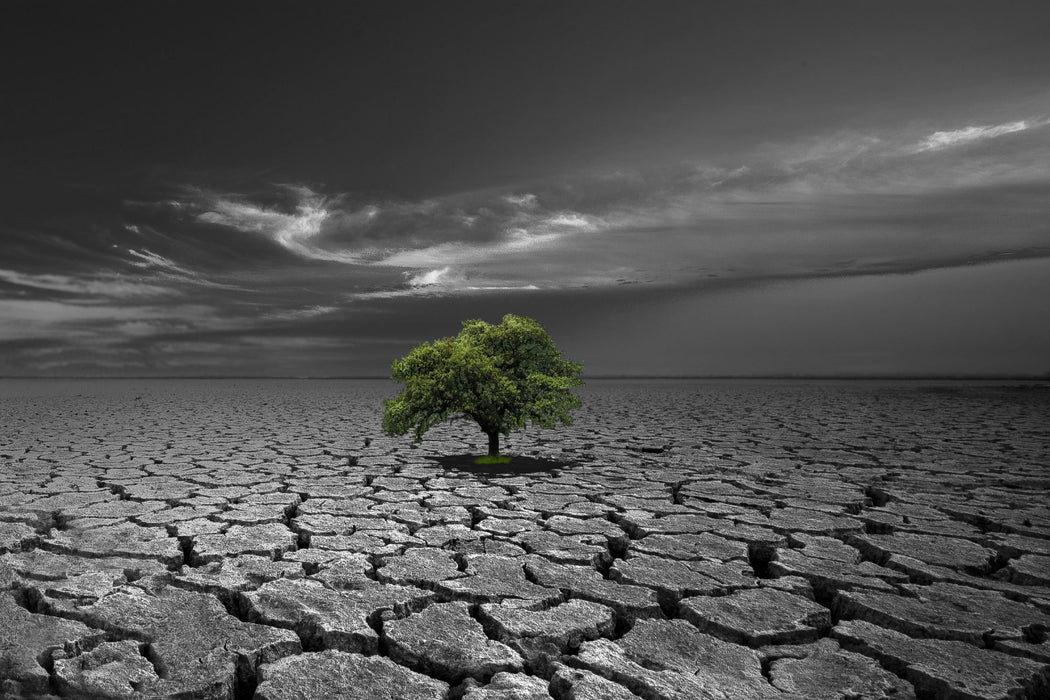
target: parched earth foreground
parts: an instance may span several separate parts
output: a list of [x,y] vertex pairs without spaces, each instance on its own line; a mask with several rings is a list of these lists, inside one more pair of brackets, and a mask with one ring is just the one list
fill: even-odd
[[478,467],[462,456],[484,450],[484,435],[468,422],[453,422],[431,432],[419,446],[380,434],[381,399],[397,390],[390,382],[194,381],[33,382],[4,380],[0,385],[0,691],[3,697],[153,698],[584,699],[659,698],[1050,698],[1050,393],[1045,386],[918,385],[901,383],[593,382],[580,390],[585,404],[572,428],[513,434],[505,451],[520,456],[508,467]]

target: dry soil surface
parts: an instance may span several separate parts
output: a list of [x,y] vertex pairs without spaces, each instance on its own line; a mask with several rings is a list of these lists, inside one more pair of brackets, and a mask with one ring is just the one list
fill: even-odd
[[595,382],[581,390],[585,403],[573,428],[513,434],[505,451],[518,456],[509,467],[475,467],[464,455],[484,449],[484,434],[465,421],[432,430],[421,446],[380,434],[381,399],[394,389],[383,382],[5,382],[0,388],[0,694],[7,697],[154,698],[556,698],[1036,698],[1050,695],[1050,392],[1045,388],[863,383]]

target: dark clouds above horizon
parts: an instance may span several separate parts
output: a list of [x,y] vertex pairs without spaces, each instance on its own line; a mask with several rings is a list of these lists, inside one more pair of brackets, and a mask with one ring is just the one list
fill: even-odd
[[1050,13],[1039,3],[987,4],[736,3],[717,8],[696,3],[397,3],[363,6],[262,4],[14,3],[4,9],[0,236],[0,375],[376,375],[418,341],[455,334],[462,319],[521,313],[536,317],[591,374],[1039,374],[1050,372],[1050,56]]

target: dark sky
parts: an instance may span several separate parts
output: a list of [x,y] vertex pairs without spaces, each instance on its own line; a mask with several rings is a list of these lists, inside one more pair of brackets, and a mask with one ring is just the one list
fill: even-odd
[[8,2],[0,15],[0,375],[380,375],[416,342],[455,334],[462,319],[533,315],[590,374],[1041,374],[1050,372],[1050,9],[1042,2],[829,2],[439,2],[310,3]]

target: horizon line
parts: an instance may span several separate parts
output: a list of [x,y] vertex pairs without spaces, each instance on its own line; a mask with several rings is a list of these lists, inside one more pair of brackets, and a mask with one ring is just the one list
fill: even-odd
[[[928,374],[718,374],[711,375],[697,374],[598,374],[581,376],[583,380],[666,379],[691,380],[873,380],[921,381],[926,380],[963,380],[982,381],[1001,380],[1024,381],[1050,381],[1050,372],[1039,374],[986,374],[982,373]],[[382,375],[229,375],[0,375],[0,380],[61,380],[86,379],[97,380],[176,379],[192,380],[213,379],[308,380],[312,381],[333,380],[392,380],[390,376]]]

